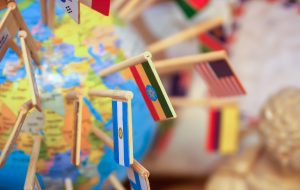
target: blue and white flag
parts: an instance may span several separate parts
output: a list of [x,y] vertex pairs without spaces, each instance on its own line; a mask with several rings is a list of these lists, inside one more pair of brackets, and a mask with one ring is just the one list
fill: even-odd
[[57,0],[59,6],[63,8],[65,12],[69,14],[69,15],[75,22],[79,24],[80,22],[80,1],[78,0]]
[[134,190],[150,190],[150,187],[149,182],[147,177],[140,176],[139,173],[134,170],[135,169],[130,168],[130,170],[129,168],[127,172],[128,174],[128,178],[130,182],[131,189]]
[[113,100],[112,102],[113,116],[113,125],[114,153],[115,161],[119,164],[123,166],[130,167],[130,166],[133,162],[133,154],[132,133],[131,112],[131,101],[125,102],[117,100]]

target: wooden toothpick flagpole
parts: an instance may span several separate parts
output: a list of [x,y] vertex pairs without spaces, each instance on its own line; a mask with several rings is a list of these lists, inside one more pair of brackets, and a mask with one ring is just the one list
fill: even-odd
[[217,51],[206,53],[181,57],[158,61],[155,62],[155,67],[160,74],[165,73],[170,73],[192,68],[192,66],[196,64],[205,63],[210,61],[214,61],[222,59],[224,59],[228,60],[227,56],[226,51],[220,50],[222,51]]
[[48,4],[47,19],[47,23],[50,28],[54,28],[55,20],[55,0],[48,0]]
[[203,22],[202,22],[183,31],[167,38],[150,45],[146,49],[152,53],[153,54],[163,50],[167,49],[167,48],[179,43],[192,38],[199,35],[199,34],[209,30],[218,26],[222,24],[223,22],[223,20],[219,18],[217,19],[211,20]]
[[[93,126],[92,131],[94,134],[96,136],[104,142],[110,149],[114,150],[113,140],[106,134],[101,130]],[[149,171],[141,165],[138,161],[134,160],[133,164],[131,165],[133,169],[141,175],[141,176],[146,177],[148,178],[150,175]]]
[[127,101],[132,99],[133,97],[133,93],[131,91],[117,90],[92,90],[87,94],[91,97],[106,97],[111,98],[117,100]]
[[16,121],[14,125],[7,141],[1,153],[0,160],[0,167],[4,166],[4,165],[8,158],[16,142],[18,136],[20,132],[27,115],[29,112],[33,107],[32,103],[33,102],[29,101],[23,105],[20,110]]
[[47,25],[47,11],[48,13],[47,8],[47,0],[40,0],[40,6],[41,10],[42,20],[43,24]]
[[149,58],[150,60],[152,56],[150,52],[144,52],[144,53],[139,55],[135,57],[133,57],[122,62],[114,65],[101,71],[100,73],[100,77],[104,77],[111,74],[127,68],[141,63],[146,62]]
[[70,178],[66,178],[65,181],[65,189],[68,190],[73,190],[73,184],[71,179]]
[[24,186],[24,190],[34,190],[35,186],[36,178],[37,163],[39,155],[41,143],[41,138],[39,135],[35,135],[34,137],[34,141],[31,155],[26,176],[25,184]]
[[82,114],[83,100],[82,93],[72,92],[67,95],[67,99],[72,101],[72,102],[74,106],[74,115],[73,122],[74,120],[73,127],[72,137],[73,139],[71,155],[71,163],[76,166],[79,166],[80,164],[80,159],[81,141],[82,121]]
[[120,11],[119,13],[119,17],[125,19],[126,19],[126,18],[134,8],[139,2],[139,0],[131,0],[129,1],[128,1]]
[[108,178],[109,181],[112,185],[115,190],[126,190],[124,186],[122,184],[118,179],[114,173],[112,174],[108,177]]
[[[19,30],[23,30],[27,32],[26,44],[27,44],[31,55],[33,59],[37,65],[41,65],[40,62],[39,58],[37,53],[38,49],[36,45],[36,43],[29,30],[18,8],[15,2],[9,2],[7,6],[9,10],[10,9],[11,10],[14,17],[14,19],[18,26]],[[10,22],[9,24],[11,24]]]
[[236,99],[222,99],[218,98],[218,99],[205,98],[199,99],[187,98],[175,97],[171,97],[170,99],[172,103],[175,107],[190,107],[194,106],[209,107],[214,106],[218,107],[231,104],[236,104]]
[[118,11],[126,0],[114,0],[111,5],[111,9],[114,11]]
[[135,20],[138,17],[150,6],[154,3],[155,3],[156,0],[147,0],[142,3],[140,4],[142,5],[137,6],[132,14],[128,15],[128,20],[131,21]]
[[25,64],[26,71],[28,80],[29,80],[29,84],[32,97],[32,104],[40,111],[42,111],[41,102],[41,98],[40,98],[36,82],[34,74],[34,71],[32,67],[30,53],[29,55],[28,51],[25,40],[26,40],[27,36],[27,32],[25,31],[20,31],[19,33],[19,37],[20,39],[22,52],[23,60]]

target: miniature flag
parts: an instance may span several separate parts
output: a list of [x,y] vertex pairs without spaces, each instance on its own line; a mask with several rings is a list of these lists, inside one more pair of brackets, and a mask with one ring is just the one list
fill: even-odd
[[65,11],[66,12],[67,12],[76,23],[80,23],[80,5],[79,0],[58,0],[59,7],[60,5]]
[[127,102],[126,102],[115,100],[112,101],[113,117],[113,129],[114,151],[115,161],[119,164],[123,166],[130,167],[130,166],[133,162],[133,154],[132,133],[131,112],[131,101]]
[[150,188],[149,181],[147,177],[140,176],[139,173],[134,170],[135,169],[129,168],[127,174],[128,172],[128,176],[130,183],[131,189],[134,190],[150,190]]
[[158,121],[175,118],[176,114],[171,103],[167,94],[151,60],[149,59],[148,61],[137,65],[131,66],[130,69],[139,88],[141,92],[151,114],[154,120]]
[[190,18],[194,17],[197,13],[198,12],[202,10],[209,4],[210,0],[175,0],[176,2],[180,7],[188,18]]
[[208,31],[199,35],[199,41],[201,42],[202,52],[206,52],[222,50],[227,50],[226,44],[227,42],[227,38],[224,26],[222,25],[219,26]]
[[208,89],[211,96],[218,97],[225,97],[234,96],[245,95],[246,93],[243,87],[238,78],[235,74],[231,68],[229,63],[228,63],[227,59],[221,59],[219,60],[202,63],[195,65],[195,68],[199,73],[208,86]]
[[110,11],[110,0],[81,0],[81,4],[82,3],[87,6],[100,13],[104,15],[108,16]]
[[233,153],[237,150],[238,146],[239,127],[240,119],[240,114],[238,106],[233,104],[231,105],[226,105],[221,108],[211,108],[209,112],[209,120],[207,140],[206,147],[207,145],[207,150],[211,152],[215,151],[219,151],[220,153],[227,154]]
[[10,34],[7,28],[6,27],[1,31],[0,36],[0,61],[1,61],[8,48],[8,42],[10,39]]

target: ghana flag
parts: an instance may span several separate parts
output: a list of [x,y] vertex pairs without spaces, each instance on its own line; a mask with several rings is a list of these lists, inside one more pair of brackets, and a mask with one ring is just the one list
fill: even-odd
[[202,52],[206,52],[223,50],[227,50],[226,43],[227,45],[227,37],[225,29],[223,25],[221,25],[204,33],[201,33],[199,36],[199,40],[201,43],[201,48]]
[[210,0],[175,0],[176,2],[182,10],[186,16],[187,18],[191,18],[195,16],[198,12],[202,10],[209,4]]
[[176,114],[172,106],[167,94],[152,62],[149,58],[148,61],[130,67],[131,72],[142,94],[148,108],[154,120],[158,121],[175,118]]
[[239,107],[235,104],[228,105],[224,105],[223,107],[219,108],[214,107],[210,108],[209,115],[208,126],[206,146],[206,149],[210,152],[218,151],[223,154],[228,154],[233,153],[237,150],[238,146],[238,138],[239,134],[238,133],[239,129],[240,115]]

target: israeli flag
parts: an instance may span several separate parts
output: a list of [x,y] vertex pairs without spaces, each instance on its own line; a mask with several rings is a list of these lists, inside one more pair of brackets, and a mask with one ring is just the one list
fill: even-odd
[[113,124],[114,154],[115,160],[119,165],[129,167],[133,162],[133,150],[132,137],[131,116],[131,105],[130,103],[117,100],[113,100],[112,102],[113,114]]
[[128,178],[130,182],[131,190],[150,190],[150,188],[148,178],[140,176],[138,172],[137,172],[131,168],[130,169],[129,168],[127,172],[128,174]]

